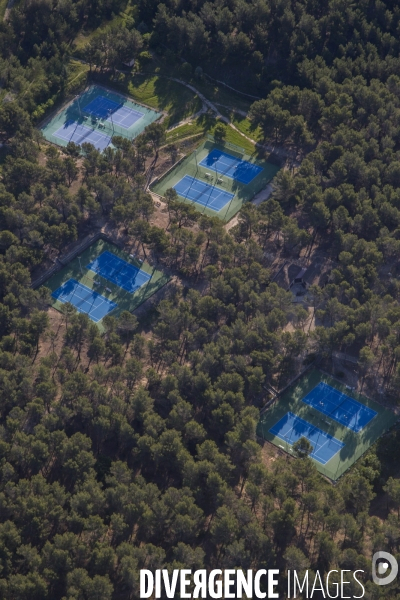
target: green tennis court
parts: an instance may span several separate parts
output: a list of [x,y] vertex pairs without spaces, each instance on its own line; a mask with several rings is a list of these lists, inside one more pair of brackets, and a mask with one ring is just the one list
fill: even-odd
[[[282,394],[273,405],[262,414],[257,429],[258,436],[270,442],[291,455],[293,443],[303,436],[308,438],[313,448],[311,455],[317,469],[334,482],[338,479],[398,420],[394,413],[362,395],[350,389],[340,382],[317,369],[309,371]],[[314,402],[309,402],[310,397],[317,397],[321,384],[324,389],[326,385],[335,390],[336,394],[358,407],[358,414],[375,415],[370,419],[363,419],[363,427],[349,428],[346,420],[338,420],[338,416],[334,411],[330,414],[324,414]],[[324,445],[320,442],[324,437]],[[308,396],[308,401],[304,401]]]
[[[270,182],[278,171],[279,167],[265,160],[248,155],[243,149],[227,142],[218,142],[210,136],[198,147],[196,151],[187,156],[170,170],[151,184],[151,190],[160,196],[164,196],[167,189],[174,188],[178,191],[180,201],[192,204],[201,212],[211,216],[217,216],[225,222],[229,221],[240,209],[244,203],[250,200]],[[192,193],[193,186],[189,186],[189,193],[182,193],[183,182],[194,182],[199,191],[205,190],[198,202],[196,193]],[[203,201],[206,195],[211,199],[218,195],[221,200],[217,205]]]

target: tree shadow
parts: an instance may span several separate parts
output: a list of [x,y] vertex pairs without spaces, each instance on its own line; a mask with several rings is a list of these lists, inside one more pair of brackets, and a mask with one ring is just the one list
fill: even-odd
[[201,109],[201,102],[195,93],[188,89],[183,85],[163,77],[158,77],[154,84],[154,90],[158,100],[158,106],[163,110],[168,110],[169,122],[170,125],[177,123],[184,118],[189,116]]

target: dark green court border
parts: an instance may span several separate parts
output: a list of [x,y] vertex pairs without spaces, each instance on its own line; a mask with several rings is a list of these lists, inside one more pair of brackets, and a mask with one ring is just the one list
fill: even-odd
[[198,211],[212,217],[216,216],[227,222],[240,210],[244,203],[250,200],[259,192],[266,187],[278,171],[279,167],[265,160],[257,160],[252,156],[239,152],[235,152],[230,144],[219,143],[211,140],[206,140],[196,150],[187,156],[150,186],[151,191],[163,198],[167,189],[171,188],[186,175],[190,176],[205,182],[209,181],[205,176],[206,172],[212,174],[215,182],[217,175],[210,167],[204,167],[199,164],[212,150],[216,148],[261,167],[262,171],[248,184],[243,184],[222,174],[223,184],[215,183],[218,187],[235,195],[232,201],[218,212],[216,212],[193,201],[185,199],[179,196],[180,201],[194,205]]
[[[291,455],[291,445],[269,433],[269,429],[276,423],[289,411],[297,415],[343,442],[346,446],[325,465],[321,465],[318,461],[313,460],[317,470],[334,482],[338,479],[397,421],[396,415],[373,401],[351,390],[333,378],[317,369],[313,369],[305,374],[302,378],[284,392],[274,405],[261,416],[257,428],[257,435],[279,447]],[[301,401],[321,380],[326,383],[374,410],[378,413],[360,433],[355,433]]]
[[[132,312],[169,281],[170,277],[152,267],[148,264],[140,262],[110,242],[100,239],[90,246],[58,272],[50,277],[43,285],[53,292],[71,277],[116,303],[117,307],[108,314],[115,317],[125,310]],[[107,250],[138,268],[151,275],[151,279],[136,292],[130,293],[90,270],[85,267],[100,254]],[[52,299],[52,306],[60,311],[64,304],[58,300]],[[100,330],[105,332],[101,320],[97,324]],[[101,281],[101,285],[97,286],[93,285],[93,280]],[[106,291],[106,286],[111,292]],[[81,273],[80,263],[82,267]]]

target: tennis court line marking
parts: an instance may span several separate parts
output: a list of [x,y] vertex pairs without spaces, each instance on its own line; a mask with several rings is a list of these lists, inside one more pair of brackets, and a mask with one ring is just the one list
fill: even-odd
[[[290,432],[295,429],[296,421],[308,425],[307,432],[303,434],[299,437],[305,437],[312,445],[312,441],[309,436],[310,430],[318,430],[319,434],[318,435],[322,434],[327,441],[317,449],[313,445],[313,451],[310,456],[323,465],[327,464],[345,445],[344,443],[322,430],[317,426],[313,426],[312,424],[291,412],[290,410],[282,418],[278,420],[273,427],[269,429],[269,433],[282,440],[293,447],[293,443],[287,439]],[[330,441],[334,442],[337,449],[327,460],[318,457],[317,455],[323,446]],[[276,432],[276,427],[285,417],[293,421],[293,425],[286,434],[281,434],[280,432]]]
[[[203,158],[199,164],[204,167],[213,168],[217,172],[246,185],[250,184],[252,180],[260,174],[264,169],[260,166],[250,162],[242,158],[239,158],[214,148]],[[253,175],[249,180],[248,177],[236,177],[234,172],[241,169],[246,172],[245,175]],[[221,159],[226,158],[230,162],[225,162]],[[224,168],[227,167],[226,171],[220,170]],[[228,171],[232,171],[231,175]]]
[[[315,457],[323,447],[324,446],[331,441],[333,441],[328,438],[326,438],[326,434],[321,429],[317,428],[315,429],[318,429],[320,433],[318,435],[324,434],[323,435],[323,440],[325,437],[326,441],[324,443],[317,448],[313,447],[313,449],[312,456]],[[311,433],[313,428],[303,435],[307,437],[308,441],[312,444],[312,441],[310,437],[309,437]],[[324,464],[325,464],[336,454],[333,454],[329,459],[324,462],[324,458],[318,459],[318,460]],[[288,437],[290,432],[294,430],[295,426],[295,424],[291,428],[288,432],[285,437]],[[291,442],[289,436],[289,442],[288,442],[292,447],[293,445]],[[298,417],[295,417],[294,422],[295,423]]]
[[[348,429],[358,434],[379,414],[374,410],[323,381],[320,382],[301,400],[306,404],[314,408],[323,414],[328,416]],[[328,413],[323,409],[319,408],[321,404],[324,407],[324,403],[318,401],[318,397],[322,397],[329,405],[333,405],[333,409]],[[350,407],[354,407],[354,412],[348,411],[340,406],[346,402]],[[367,421],[357,426],[357,421],[359,421],[361,416],[369,417]],[[349,425],[352,421],[356,421],[354,427]],[[340,415],[334,414],[340,409]],[[307,402],[306,397],[310,397]],[[323,393],[318,394],[319,390]]]
[[[142,269],[115,255],[111,252],[105,250],[86,266],[93,271],[108,281],[129,293],[133,294],[145,284],[152,279],[152,276]],[[97,261],[96,265],[92,264]]]
[[[173,187],[180,196],[202,206],[209,207],[217,213],[221,210],[234,198],[234,194],[216,186],[208,184],[189,175],[185,175],[181,180],[176,183]],[[218,201],[220,197],[225,198],[226,196],[226,202],[220,207],[218,206],[214,208],[213,204]],[[207,203],[202,199],[208,197]],[[183,185],[183,191],[181,189]],[[195,195],[193,198],[193,192]]]
[[[110,299],[106,298],[94,290],[92,290],[84,284],[72,278],[66,281],[52,293],[52,297],[63,303],[69,302],[80,312],[86,314],[95,322],[99,321],[110,312],[115,309],[118,305]],[[104,304],[109,306],[110,310],[102,316],[98,318],[93,316],[91,311],[95,311]],[[70,282],[73,284],[75,289],[71,292],[65,294],[61,292],[59,296],[54,296],[55,292],[56,292]],[[81,289],[86,290],[90,293],[83,297],[74,290],[81,291]],[[87,304],[91,308],[86,311],[83,307]],[[93,299],[92,303],[87,299],[91,296]],[[73,300],[78,299],[78,304],[73,303]],[[100,299],[100,304],[93,304]],[[79,303],[79,299],[83,301]],[[69,300],[64,299],[69,297]]]
[[[74,142],[80,145],[86,141],[94,144],[104,140],[108,146],[111,140],[111,137],[81,124],[76,121],[72,121],[71,123],[65,124],[53,133],[53,136],[64,141],[73,141],[75,136],[76,141]],[[67,131],[63,132],[62,129],[69,129],[73,132]],[[75,128],[72,126],[76,124]]]
[[[330,440],[328,439],[316,450],[314,450],[313,455],[316,456],[325,445],[329,443]],[[334,454],[327,460],[324,460],[326,461],[322,464],[325,464],[335,456],[339,450]],[[321,457],[321,461],[324,461],[323,457],[322,459]],[[335,444],[336,446],[336,443]],[[339,448],[340,450],[340,447]]]
[[[118,103],[104,96],[98,95],[83,108],[83,112],[90,114],[114,123],[128,129],[140,120],[144,115],[144,113],[129,107],[122,102]],[[137,117],[132,123],[125,125],[124,120],[130,121],[132,117]],[[110,111],[111,115],[107,113]]]

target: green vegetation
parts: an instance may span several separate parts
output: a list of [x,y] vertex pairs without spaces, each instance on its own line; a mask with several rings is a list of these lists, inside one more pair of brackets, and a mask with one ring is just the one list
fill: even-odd
[[204,135],[205,131],[203,126],[196,120],[195,122],[187,123],[183,125],[177,127],[172,130],[167,132],[166,137],[168,143],[176,142],[191,136],[199,136]]
[[[208,133],[211,135],[215,135],[215,129],[218,125],[219,121],[207,114],[198,117],[192,122],[177,127],[170,132],[167,132],[167,142],[175,142],[192,135],[200,134],[204,135]],[[252,155],[258,152],[256,146],[243,136],[237,131],[230,127],[225,127],[225,141],[241,147],[245,150],[247,154]]]
[[243,111],[248,112],[254,100],[243,95],[235,93],[235,91],[224,86],[215,81],[215,82],[210,81],[205,78],[198,79],[200,78],[193,77],[192,80],[193,85],[211,101],[221,105],[238,109]]
[[[400,11],[393,0],[304,2],[299,0],[208,2],[141,0],[133,6],[119,0],[73,2],[34,0],[16,3],[7,22],[0,21],[1,135],[0,225],[0,597],[5,600],[137,600],[140,568],[270,568],[319,570],[324,577],[330,569],[362,569],[367,600],[398,600],[400,581],[380,587],[370,582],[370,557],[376,549],[399,554],[399,473],[400,431],[393,411],[393,426],[332,486],[316,469],[306,444],[298,444],[296,460],[256,436],[260,412],[276,388],[280,390],[316,358],[324,370],[337,373],[366,397],[398,412],[400,376],[400,102],[399,49]],[[167,190],[160,206],[147,191],[147,183],[174,163],[181,147],[164,129],[202,107],[194,93],[166,76],[190,82],[211,101],[244,111],[248,117],[231,117],[241,131],[276,148],[288,161],[275,177],[273,194],[259,206],[244,204],[231,228],[179,201]],[[86,236],[103,230],[129,252],[135,251],[172,281],[136,311],[103,319],[104,332],[68,305],[55,312],[45,286],[34,289],[30,286]],[[35,125],[78,92],[88,68],[88,78],[170,113],[165,125],[151,124],[133,141],[117,137],[102,154],[87,144],[59,149],[45,142]],[[242,136],[207,115],[181,132],[203,130],[244,147]],[[278,280],[278,267],[307,268],[309,279],[298,292],[287,291],[291,281]],[[207,74],[259,99],[255,102],[208,81]],[[147,74],[134,76],[121,67],[131,57]],[[74,39],[87,67],[72,59]]]
[[182,85],[165,77],[140,75],[134,75],[129,81],[127,85],[127,91],[129,95],[138,101],[157,109],[167,112],[168,116],[166,120],[166,125],[170,126],[198,112],[201,108],[202,104],[199,98],[192,92]]
[[3,20],[8,2],[8,0],[0,0],[0,19]]
[[66,90],[70,93],[81,88],[86,82],[87,74],[89,70],[89,66],[86,64],[84,64],[77,60],[71,60],[69,63],[68,75],[66,83]]
[[97,37],[104,37],[108,32],[112,31],[116,28],[125,28],[131,25],[136,14],[137,10],[131,0],[128,1],[119,14],[112,16],[111,19],[105,19],[98,27],[91,29],[90,28],[82,30],[76,37],[74,41],[74,54],[85,60],[85,48],[90,41]]

